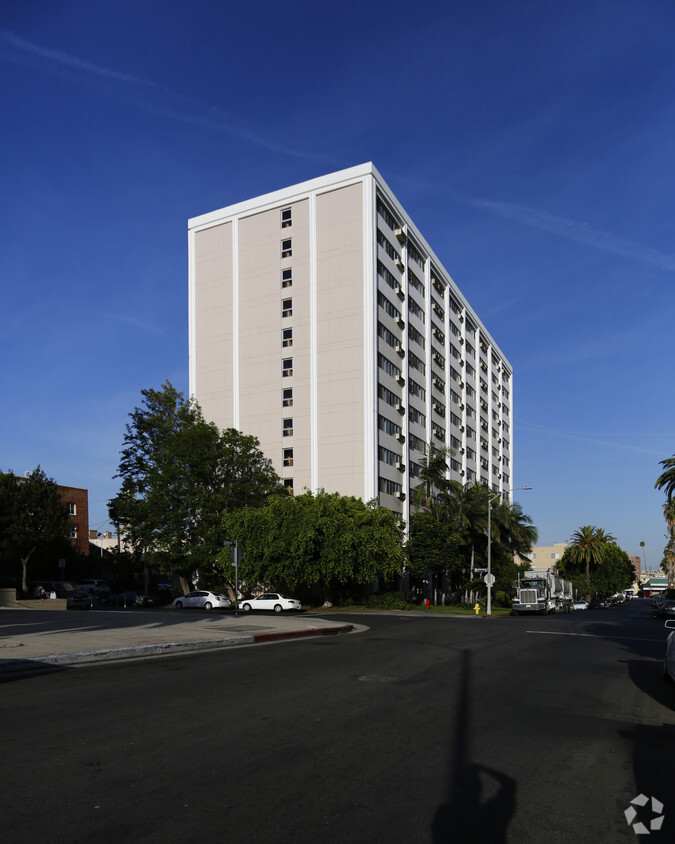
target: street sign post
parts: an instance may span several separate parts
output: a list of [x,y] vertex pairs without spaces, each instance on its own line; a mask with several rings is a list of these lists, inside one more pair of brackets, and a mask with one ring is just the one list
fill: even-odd
[[229,547],[232,561],[231,565],[235,570],[235,617],[238,617],[238,567],[241,560],[241,553],[236,540],[224,540],[223,543],[224,547]]

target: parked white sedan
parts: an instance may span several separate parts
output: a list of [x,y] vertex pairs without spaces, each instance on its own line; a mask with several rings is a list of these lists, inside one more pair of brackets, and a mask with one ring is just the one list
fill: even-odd
[[190,592],[186,595],[176,598],[173,602],[173,606],[179,609],[184,608],[201,608],[208,610],[215,608],[226,608],[231,606],[231,601],[227,597],[208,591],[199,590]]
[[249,612],[253,610],[269,610],[279,613],[283,611],[298,611],[302,609],[301,602],[295,599],[289,598],[279,593],[266,593],[259,596],[242,600],[240,606],[245,612]]
[[584,600],[578,600],[574,601],[572,606],[573,610],[584,610],[588,609],[588,603]]

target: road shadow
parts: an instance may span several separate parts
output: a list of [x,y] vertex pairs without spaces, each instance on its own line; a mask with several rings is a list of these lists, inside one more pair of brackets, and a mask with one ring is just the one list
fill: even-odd
[[463,651],[459,685],[458,713],[454,729],[454,750],[449,771],[447,791],[448,799],[437,808],[431,825],[432,841],[436,844],[455,842],[483,844],[497,844],[507,841],[507,831],[516,808],[516,781],[504,773],[470,761],[470,687],[471,675],[470,652]]
[[67,670],[68,666],[55,665],[38,660],[22,659],[13,660],[9,659],[4,659],[0,661],[0,684],[5,683],[29,679],[38,676],[60,672]]
[[625,626],[620,616],[612,618],[605,616],[594,623],[586,623],[583,628],[586,633],[596,637],[616,640],[626,655],[626,659],[618,660],[626,666],[630,679],[638,689],[660,704],[675,711],[675,688],[672,683],[663,682],[663,659],[665,654],[666,640],[671,631],[665,628],[664,621],[648,608],[637,617],[639,625],[637,629]]
[[[646,829],[649,841],[673,841],[675,825],[675,801],[673,797],[672,781],[673,759],[675,752],[675,725],[661,724],[655,725],[638,725],[632,730],[619,730],[619,736],[633,743],[633,765],[636,788],[635,798],[642,794],[650,800],[644,807],[637,806],[637,814],[633,823],[642,823]],[[664,819],[660,829],[655,829],[652,825],[659,817],[653,810],[652,797],[664,804],[662,812]]]

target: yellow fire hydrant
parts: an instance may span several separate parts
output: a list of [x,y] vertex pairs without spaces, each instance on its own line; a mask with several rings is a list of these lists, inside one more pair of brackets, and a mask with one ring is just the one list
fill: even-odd
[[476,615],[478,615],[480,611],[480,606],[478,602],[474,605],[474,610]]

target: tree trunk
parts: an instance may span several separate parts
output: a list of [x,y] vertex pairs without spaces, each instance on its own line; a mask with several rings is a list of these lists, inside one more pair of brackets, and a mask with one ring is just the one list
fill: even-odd
[[22,572],[22,592],[26,597],[28,592],[27,585],[27,565],[30,558],[35,549],[35,545],[28,553],[26,556],[21,558]]

